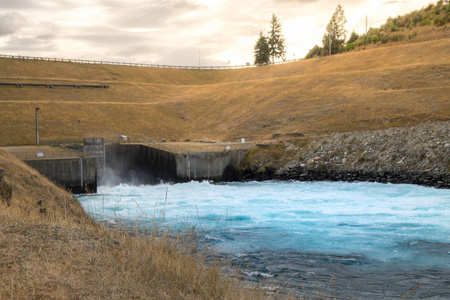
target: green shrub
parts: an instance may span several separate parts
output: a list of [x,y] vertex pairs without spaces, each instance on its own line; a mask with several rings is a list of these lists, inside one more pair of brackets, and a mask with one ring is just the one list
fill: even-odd
[[399,41],[403,41],[405,39],[405,35],[403,34],[397,34],[399,35],[394,35],[390,36],[390,40],[395,42]]
[[413,17],[413,21],[412,19],[414,26],[415,26],[422,21],[422,16],[420,14],[416,13]]
[[425,19],[423,19],[420,23],[421,26],[431,25],[431,20],[427,18]]
[[399,29],[396,25],[392,24],[390,24],[390,31],[393,32],[400,30]]
[[384,35],[381,37],[381,42],[382,44],[386,44],[389,40],[389,37]]
[[360,46],[365,44],[365,40],[361,40],[363,39],[359,40],[355,41],[357,42],[351,43],[347,43],[345,47],[341,50],[345,51],[349,51],[355,48],[356,47]]
[[378,28],[369,28],[368,32],[368,36],[377,35],[381,34],[380,33],[380,29]]
[[377,35],[373,35],[371,39],[373,44],[377,44],[379,41],[379,37]]
[[441,7],[438,5],[437,5],[433,8],[433,12],[435,15],[439,15],[441,10]]
[[409,34],[408,37],[409,40],[413,39],[417,36],[417,32],[412,33],[414,34]]
[[445,20],[443,19],[438,15],[437,14],[433,20],[433,24],[436,26],[443,26],[445,24]]
[[349,51],[354,49],[355,48],[355,44],[353,43],[347,43],[345,47],[345,51]]

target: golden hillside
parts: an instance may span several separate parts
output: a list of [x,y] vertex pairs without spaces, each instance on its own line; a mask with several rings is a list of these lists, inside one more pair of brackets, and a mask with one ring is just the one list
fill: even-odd
[[86,137],[112,137],[118,133],[134,137],[177,139],[183,138],[221,140],[242,137],[252,138],[256,136],[276,133],[299,132],[309,135],[346,131],[354,131],[412,125],[450,119],[450,53],[450,31],[448,27],[422,29],[415,42],[403,42],[379,46],[371,45],[364,50],[281,65],[234,70],[186,70],[70,63],[0,58],[0,82],[98,84],[108,84],[110,89],[23,87],[0,86],[0,125],[2,129],[0,145],[33,144],[35,140],[34,107],[40,107],[40,139],[80,139]]

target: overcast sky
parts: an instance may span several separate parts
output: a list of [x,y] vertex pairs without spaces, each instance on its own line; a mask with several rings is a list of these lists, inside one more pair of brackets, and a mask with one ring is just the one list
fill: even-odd
[[268,33],[272,13],[276,14],[282,25],[282,31],[286,40],[287,59],[301,58],[316,44],[320,45],[326,26],[339,3],[343,7],[347,21],[346,29],[349,33],[353,30],[362,34],[365,30],[365,17],[367,13],[369,26],[377,27],[390,16],[394,17],[423,7],[437,1],[425,0],[265,0],[258,1],[236,0],[82,0],[0,0],[0,54],[7,54],[131,62],[178,65],[198,65],[200,60],[200,65],[240,65],[249,62],[253,63],[253,48],[260,31]]

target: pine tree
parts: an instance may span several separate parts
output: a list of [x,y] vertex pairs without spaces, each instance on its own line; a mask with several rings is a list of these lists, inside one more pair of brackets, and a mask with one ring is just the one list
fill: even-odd
[[347,44],[352,43],[358,40],[359,39],[359,35],[353,30],[348,41],[347,40]]
[[271,24],[271,28],[269,32],[268,33],[268,43],[270,56],[272,57],[272,63],[274,63],[275,58],[280,58],[285,59],[285,40],[282,35],[281,30],[281,25],[278,20],[278,19],[275,14],[273,14]]
[[317,45],[315,45],[312,49],[311,48],[305,57],[305,59],[309,59],[317,56],[321,56],[323,51],[323,49]]
[[345,29],[345,25],[347,21],[345,17],[343,8],[339,4],[335,11],[326,28],[326,32],[322,40],[323,44],[323,48],[329,52],[330,46],[330,38],[331,40],[331,53],[328,55],[334,54],[338,52],[340,47],[345,43],[347,31]]
[[269,62],[270,60],[270,56],[268,42],[266,36],[264,36],[260,31],[260,35],[254,47],[254,55],[255,59],[254,64],[264,64]]

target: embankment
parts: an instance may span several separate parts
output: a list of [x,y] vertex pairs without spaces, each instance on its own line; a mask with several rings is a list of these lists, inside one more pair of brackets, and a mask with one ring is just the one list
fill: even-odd
[[[245,180],[252,179],[270,179],[316,181],[320,180],[341,181],[370,181],[388,183],[409,183],[440,188],[450,188],[450,122],[441,122],[408,127],[371,131],[344,133],[339,133],[311,141],[306,138],[281,142],[277,145],[268,145],[268,149],[257,149],[251,162],[247,161],[246,165],[242,166],[241,178]],[[271,156],[277,159],[268,158],[271,151],[280,153]]]

